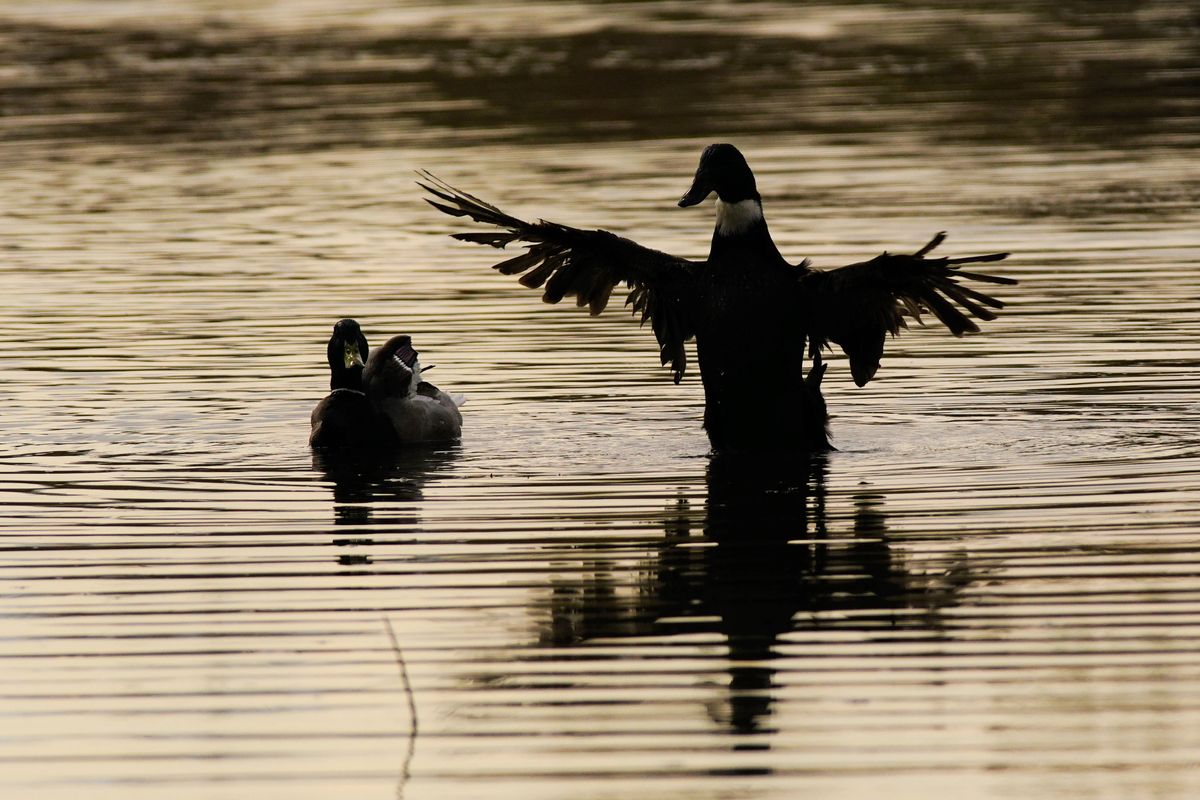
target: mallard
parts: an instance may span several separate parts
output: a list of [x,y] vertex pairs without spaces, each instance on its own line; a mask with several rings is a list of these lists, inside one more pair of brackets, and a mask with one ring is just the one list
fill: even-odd
[[1010,278],[961,270],[962,265],[1003,260],[1006,252],[946,259],[927,257],[946,237],[942,232],[910,256],[885,253],[870,260],[827,271],[814,268],[807,259],[793,265],[782,256],[770,236],[753,173],[740,150],[724,142],[704,149],[690,188],[677,205],[694,206],[716,193],[716,224],[707,261],[693,261],[653,250],[604,230],[585,230],[550,222],[527,223],[424,172],[421,186],[433,196],[427,201],[440,211],[498,228],[492,231],[452,234],[457,239],[502,248],[513,242],[524,243],[527,251],[494,266],[502,274],[521,274],[520,282],[531,289],[544,287],[543,300],[553,304],[571,295],[594,315],[602,311],[619,282],[630,287],[626,303],[655,331],[662,365],[669,365],[678,384],[688,362],[683,344],[694,337],[705,397],[704,426],[714,451],[787,451],[825,449],[829,441],[813,434],[824,427],[805,419],[815,406],[804,385],[806,349],[816,367],[822,367],[821,354],[834,342],[847,354],[854,383],[863,387],[878,371],[886,337],[907,327],[905,318],[928,312],[956,336],[979,330],[972,318],[991,321],[1004,303],[958,281],[1015,284]]
[[362,376],[369,349],[367,340],[356,320],[347,318],[337,321],[327,347],[327,358],[330,369],[330,394],[320,401],[311,413],[310,446],[322,448],[363,448],[375,446],[385,429],[379,422],[363,388]]

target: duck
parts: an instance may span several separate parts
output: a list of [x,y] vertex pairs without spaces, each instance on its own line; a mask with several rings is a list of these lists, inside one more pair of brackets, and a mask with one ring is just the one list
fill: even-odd
[[380,423],[363,387],[362,375],[369,352],[368,342],[357,320],[346,318],[336,322],[327,345],[327,359],[330,370],[330,393],[317,404],[310,416],[311,425],[309,443],[313,448],[344,448],[363,449],[376,446],[387,431]]
[[422,368],[410,335],[402,334],[393,337],[369,355],[362,373],[363,386],[374,413],[387,430],[389,437],[401,444],[431,443],[458,440],[461,436],[462,416],[459,409],[466,402],[462,394],[450,395],[422,378]]
[[[754,175],[744,155],[731,143],[716,143],[704,148],[689,188],[676,205],[694,207],[715,194],[716,217],[707,260],[692,260],[657,251],[603,229],[583,229],[544,220],[528,223],[423,171],[418,182],[431,206],[444,213],[490,227],[486,230],[451,234],[457,240],[500,248],[519,242],[526,250],[493,266],[500,274],[517,275],[522,286],[542,290],[542,299],[549,304],[571,297],[594,316],[602,312],[619,283],[629,288],[626,303],[656,337],[661,365],[669,366],[678,384],[687,370],[686,343],[693,340],[704,393],[703,425],[713,452],[787,453],[829,450],[828,412],[819,388],[825,374],[823,356],[836,343],[847,356],[854,384],[862,388],[878,373],[886,339],[907,327],[906,317],[923,324],[923,313],[932,316],[954,336],[980,331],[976,320],[992,321],[1005,303],[965,282],[1014,285],[1012,278],[961,269],[965,265],[1002,261],[1008,252],[951,258],[929,256],[945,239],[944,231],[911,254],[884,253],[865,261],[827,270],[814,267],[808,258],[792,264],[780,252],[770,234]],[[818,381],[815,393],[806,381],[814,373]]]
[[409,335],[397,335],[372,353],[359,323],[347,317],[337,322],[327,346],[327,358],[330,369],[330,394],[320,401],[312,412],[309,443],[312,448],[361,451],[386,451],[408,444],[451,441],[461,437],[462,416],[458,409],[466,400],[462,395],[448,395],[430,383],[421,380],[421,369]]

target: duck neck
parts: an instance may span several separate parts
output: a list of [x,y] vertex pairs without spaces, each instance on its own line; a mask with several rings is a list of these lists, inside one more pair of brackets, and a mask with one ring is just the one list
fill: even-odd
[[357,391],[363,391],[362,380],[363,366],[357,365],[347,368],[339,364],[333,364],[331,370],[331,378],[330,387],[331,391],[346,389]]
[[719,198],[716,202],[717,218],[710,251],[710,261],[721,261],[726,255],[735,256],[740,261],[750,257],[760,260],[777,261],[783,260],[771,237],[763,213],[761,201],[756,195],[739,201],[726,201]]

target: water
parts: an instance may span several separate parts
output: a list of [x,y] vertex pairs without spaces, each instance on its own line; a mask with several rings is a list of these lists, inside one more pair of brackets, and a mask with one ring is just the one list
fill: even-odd
[[[1068,798],[1191,797],[1200,792],[1200,378],[1198,27],[1194,12],[1168,2],[864,5],[625,3],[485,4],[149,2],[5,3],[0,80],[0,369],[3,373],[0,795],[16,797],[843,798],[877,797]],[[523,215],[609,228],[682,256],[706,253],[712,208],[676,209],[702,145],[735,140],[753,165],[782,251],[830,267],[949,232],[948,254],[1012,250],[1010,308],[975,338],[917,329],[890,343],[879,378],[859,391],[839,358],[825,381],[839,451],[794,474],[762,474],[707,459],[695,363],[681,387],[656,365],[654,340],[614,306],[599,318],[553,306],[488,268],[495,254],[447,239],[459,227],[421,202],[412,171],[423,168]],[[410,331],[439,385],[469,395],[462,445],[374,464],[321,463],[305,446],[308,412],[325,391],[324,343],[334,320],[353,314],[375,342]]]

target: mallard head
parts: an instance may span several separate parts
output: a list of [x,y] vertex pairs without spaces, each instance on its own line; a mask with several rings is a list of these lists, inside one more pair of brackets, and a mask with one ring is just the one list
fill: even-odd
[[357,321],[347,318],[338,321],[334,326],[332,335],[327,346],[327,358],[331,373],[331,390],[344,389],[361,390],[361,376],[369,351],[368,343]]

